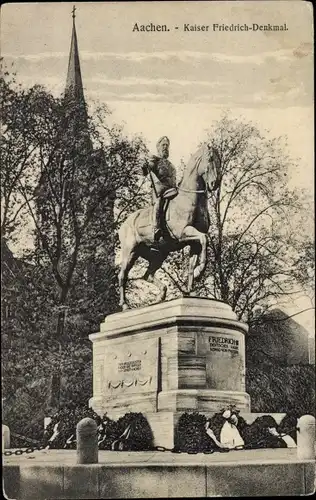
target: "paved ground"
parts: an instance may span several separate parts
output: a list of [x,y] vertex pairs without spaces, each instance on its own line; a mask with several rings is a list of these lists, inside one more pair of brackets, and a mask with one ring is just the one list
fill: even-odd
[[[169,452],[150,451],[146,452],[131,452],[99,451],[99,463],[110,465],[139,465],[143,464],[150,465],[209,465],[234,463],[243,464],[249,463],[256,464],[273,464],[301,462],[297,458],[297,449],[261,449],[259,450],[246,450],[232,451],[225,453],[214,452],[213,454],[207,455],[200,453],[195,455],[186,453],[176,454]],[[71,465],[76,464],[76,450],[42,450],[36,451],[31,454],[24,454],[20,456],[13,455],[8,457],[4,455],[3,460],[4,465],[57,465]]]

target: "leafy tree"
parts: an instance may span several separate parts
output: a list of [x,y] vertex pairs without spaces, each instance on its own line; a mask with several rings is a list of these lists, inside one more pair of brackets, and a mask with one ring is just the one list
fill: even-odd
[[306,295],[310,298],[311,303],[315,308],[315,246],[314,242],[307,237],[301,244],[298,250],[298,257],[296,263],[296,278],[297,280],[305,291]]
[[[30,174],[17,177],[14,189],[18,196],[13,200],[18,210],[25,209],[28,223],[34,228],[35,248],[29,252],[24,252],[25,259],[13,291],[15,314],[11,321],[6,317],[2,319],[8,335],[4,339],[5,352],[11,356],[4,373],[6,389],[14,379],[12,391],[8,389],[7,398],[14,398],[13,389],[22,390],[18,383],[22,380],[16,370],[28,371],[26,356],[33,363],[37,387],[47,386],[48,374],[53,373],[51,384],[51,404],[56,407],[66,397],[79,397],[85,382],[87,392],[91,382],[91,346],[86,336],[99,326],[100,319],[117,308],[114,251],[114,231],[122,216],[139,205],[142,195],[139,162],[147,150],[138,138],[129,141],[118,127],[108,128],[105,110],[98,110],[97,115],[91,118],[84,103],[73,100],[71,94],[57,99],[37,85],[28,91],[17,90],[6,74],[2,82],[6,90],[4,97],[4,125],[7,135],[9,130],[13,138],[18,137],[22,129],[21,152],[15,149],[16,141],[11,139],[6,142],[7,152],[6,174],[8,178],[14,177],[9,159],[15,157],[17,162],[13,166],[19,173],[26,157]],[[12,284],[6,279],[6,298]],[[28,101],[28,107],[24,106],[24,94],[31,97]],[[19,122],[14,121],[15,108],[18,108]],[[88,371],[83,378],[83,365]],[[74,387],[69,392],[69,383]],[[2,202],[5,197],[1,191]]]
[[250,318],[256,305],[261,304],[268,306],[285,296],[290,296],[299,289],[295,273],[298,245],[303,237],[300,215],[302,204],[299,192],[289,188],[287,176],[294,163],[286,154],[282,138],[267,139],[251,124],[236,121],[225,117],[216,124],[213,132],[209,137],[209,144],[219,152],[220,160],[220,187],[210,200],[211,227],[210,234],[210,253],[209,264],[212,271],[208,284],[214,296],[229,303],[240,318]]
[[21,196],[20,189],[21,183],[29,184],[33,176],[33,164],[37,146],[33,139],[33,134],[36,122],[32,109],[34,102],[34,97],[37,91],[36,87],[26,90],[16,83],[15,75],[11,75],[1,61],[2,71],[0,79],[1,111],[2,120],[1,127],[1,237],[11,241],[16,239],[18,231],[26,215],[26,203]]
[[51,361],[56,355],[56,347],[53,340],[49,334],[49,328],[53,315],[53,304],[50,281],[45,276],[42,269],[32,265],[21,259],[15,259],[2,239],[2,271],[1,276],[2,298],[1,302],[2,308],[1,321],[2,395],[4,403],[3,408],[4,418],[14,432],[21,432],[21,425],[26,426],[35,418],[44,414],[47,409],[46,401],[48,396]]
[[251,408],[252,412],[274,412],[294,414],[298,417],[307,414],[315,415],[315,371],[313,366],[307,365],[278,366],[277,364],[270,363],[263,368],[258,366],[251,366],[247,368],[246,389],[251,397]]

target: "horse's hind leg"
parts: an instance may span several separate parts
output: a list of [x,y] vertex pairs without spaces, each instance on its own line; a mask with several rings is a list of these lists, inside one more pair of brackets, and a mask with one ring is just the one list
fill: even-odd
[[120,305],[122,308],[124,310],[128,308],[126,301],[126,296],[125,292],[128,274],[130,270],[133,266],[138,257],[134,249],[127,254],[123,258],[121,263],[121,267],[118,279],[119,281],[120,301]]
[[145,273],[143,277],[143,279],[155,285],[160,291],[160,296],[158,302],[160,302],[164,301],[166,297],[167,287],[166,285],[165,285],[158,279],[155,276],[156,271],[160,268],[164,260],[164,257],[158,258],[157,257],[153,260],[151,260],[150,259],[148,268]]

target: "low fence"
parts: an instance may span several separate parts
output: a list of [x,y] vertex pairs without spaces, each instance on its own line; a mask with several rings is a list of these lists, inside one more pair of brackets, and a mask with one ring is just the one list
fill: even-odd
[[[92,419],[87,417],[83,419],[77,424],[76,435],[77,464],[89,464],[98,463],[98,428],[96,422]],[[310,415],[305,415],[298,419],[296,430],[297,432],[297,458],[300,460],[313,460],[315,457],[315,418]],[[2,437],[3,449],[2,451],[5,456],[26,454],[49,447],[41,445],[38,441],[17,434],[15,435],[37,444],[35,446],[13,450],[9,450],[10,444],[10,431],[8,426],[2,425]],[[124,433],[125,435],[113,442],[112,449],[122,451],[124,450],[124,441],[129,433]],[[225,448],[225,446],[218,448],[218,452],[228,452],[232,450],[241,450],[246,448],[245,444],[233,447]],[[181,450],[169,449],[157,446],[153,450],[162,451],[181,452]],[[253,448],[261,443],[250,443]],[[216,450],[204,451],[204,453],[212,453]]]

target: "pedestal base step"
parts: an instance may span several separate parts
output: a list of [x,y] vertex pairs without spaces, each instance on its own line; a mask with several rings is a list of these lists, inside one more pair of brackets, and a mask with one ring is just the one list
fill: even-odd
[[[51,450],[18,457],[6,457],[3,469],[3,478],[4,490],[7,497],[19,500],[36,500],[73,498],[78,499],[151,498],[224,497],[298,496],[309,495],[314,491],[315,473],[315,463],[311,461],[299,461],[296,456],[296,450],[281,449],[239,451],[222,454],[205,455],[201,454],[193,455],[156,452],[99,452],[99,464],[87,465],[76,465],[76,450]],[[34,458],[30,465],[29,456]]]

